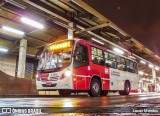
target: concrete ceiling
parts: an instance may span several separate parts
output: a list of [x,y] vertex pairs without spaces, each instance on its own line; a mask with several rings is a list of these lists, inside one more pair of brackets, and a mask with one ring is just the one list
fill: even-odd
[[[140,43],[130,35],[129,35],[118,27],[113,23],[105,17],[89,6],[81,0],[10,0],[12,1],[6,0],[0,0],[0,26],[6,25],[24,31],[26,34],[25,39],[29,40],[28,41],[28,45],[27,54],[35,55],[39,49],[47,44],[56,41],[54,40],[65,39],[67,38],[67,29],[70,28],[75,30],[75,37],[77,37],[91,41],[91,37],[95,37],[95,38],[108,43],[106,44],[110,49],[115,45],[117,45],[128,51],[129,54],[134,54],[138,56],[147,60],[148,61],[157,65],[160,65],[160,57],[156,55],[150,50]],[[0,45],[10,49],[10,53],[17,53],[19,48],[19,41],[23,38],[16,36],[3,32],[0,28]],[[29,17],[35,20],[43,24],[46,27],[42,30],[38,30],[35,28],[26,25],[21,22],[20,19],[23,16]],[[73,22],[77,25],[73,28],[69,27],[68,24],[69,22]],[[140,64],[140,70],[145,70],[145,66]],[[151,69],[147,69],[148,72],[146,72],[151,74]]]

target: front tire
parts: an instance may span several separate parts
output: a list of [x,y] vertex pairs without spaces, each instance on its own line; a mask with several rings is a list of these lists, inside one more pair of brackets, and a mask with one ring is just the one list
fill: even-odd
[[130,90],[130,86],[129,82],[125,82],[124,90],[123,91],[119,91],[119,94],[122,95],[129,95]]
[[71,91],[67,90],[58,90],[60,96],[64,97],[68,97],[71,96]]
[[88,92],[91,97],[96,97],[100,94],[101,88],[100,81],[98,79],[94,78],[91,82],[90,89],[90,91]]

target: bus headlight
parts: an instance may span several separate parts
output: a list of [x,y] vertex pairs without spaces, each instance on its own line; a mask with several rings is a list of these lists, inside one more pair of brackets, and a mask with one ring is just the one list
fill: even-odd
[[70,72],[72,71],[66,70],[64,74],[65,74],[66,78],[67,77],[71,76],[72,73]]
[[36,74],[36,78],[40,77],[38,76],[40,75]]

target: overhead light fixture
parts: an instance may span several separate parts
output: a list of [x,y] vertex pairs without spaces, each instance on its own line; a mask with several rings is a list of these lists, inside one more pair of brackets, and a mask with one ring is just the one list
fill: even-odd
[[131,58],[135,60],[136,58],[133,56],[128,56]]
[[139,74],[142,75],[145,73],[143,71],[139,71]]
[[4,53],[8,52],[8,49],[2,48],[0,48],[0,52],[6,52]]
[[141,59],[140,63],[145,64],[146,64],[146,62],[142,60]]
[[124,52],[120,49],[116,48],[112,49],[116,52],[120,54],[124,54]]
[[151,64],[149,64],[149,67],[151,68],[155,67]]
[[29,25],[39,29],[43,29],[45,27],[43,25],[31,19],[24,17],[22,17],[21,20],[22,22]]
[[145,73],[146,76],[149,76],[147,75],[149,74]]
[[96,39],[92,38],[92,40],[100,44],[104,45],[104,43]]
[[159,68],[160,67],[155,67],[155,71],[156,69],[158,72]]
[[2,26],[2,29],[9,32],[20,35],[24,35],[25,33],[19,30],[6,26]]

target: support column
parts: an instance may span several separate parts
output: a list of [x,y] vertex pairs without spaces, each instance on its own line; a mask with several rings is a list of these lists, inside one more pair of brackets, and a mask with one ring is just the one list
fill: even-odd
[[154,68],[153,66],[152,71],[152,77],[154,82],[155,88],[155,92],[157,89],[156,76],[155,66]]
[[[74,30],[68,28],[68,39],[74,39]],[[70,22],[68,25],[68,26],[73,27],[74,26],[73,22]]]
[[26,57],[27,44],[27,40],[26,39],[22,39],[21,41],[20,39],[20,43],[19,54],[18,67],[18,75],[17,76],[21,78],[24,78],[25,76],[25,71]]

